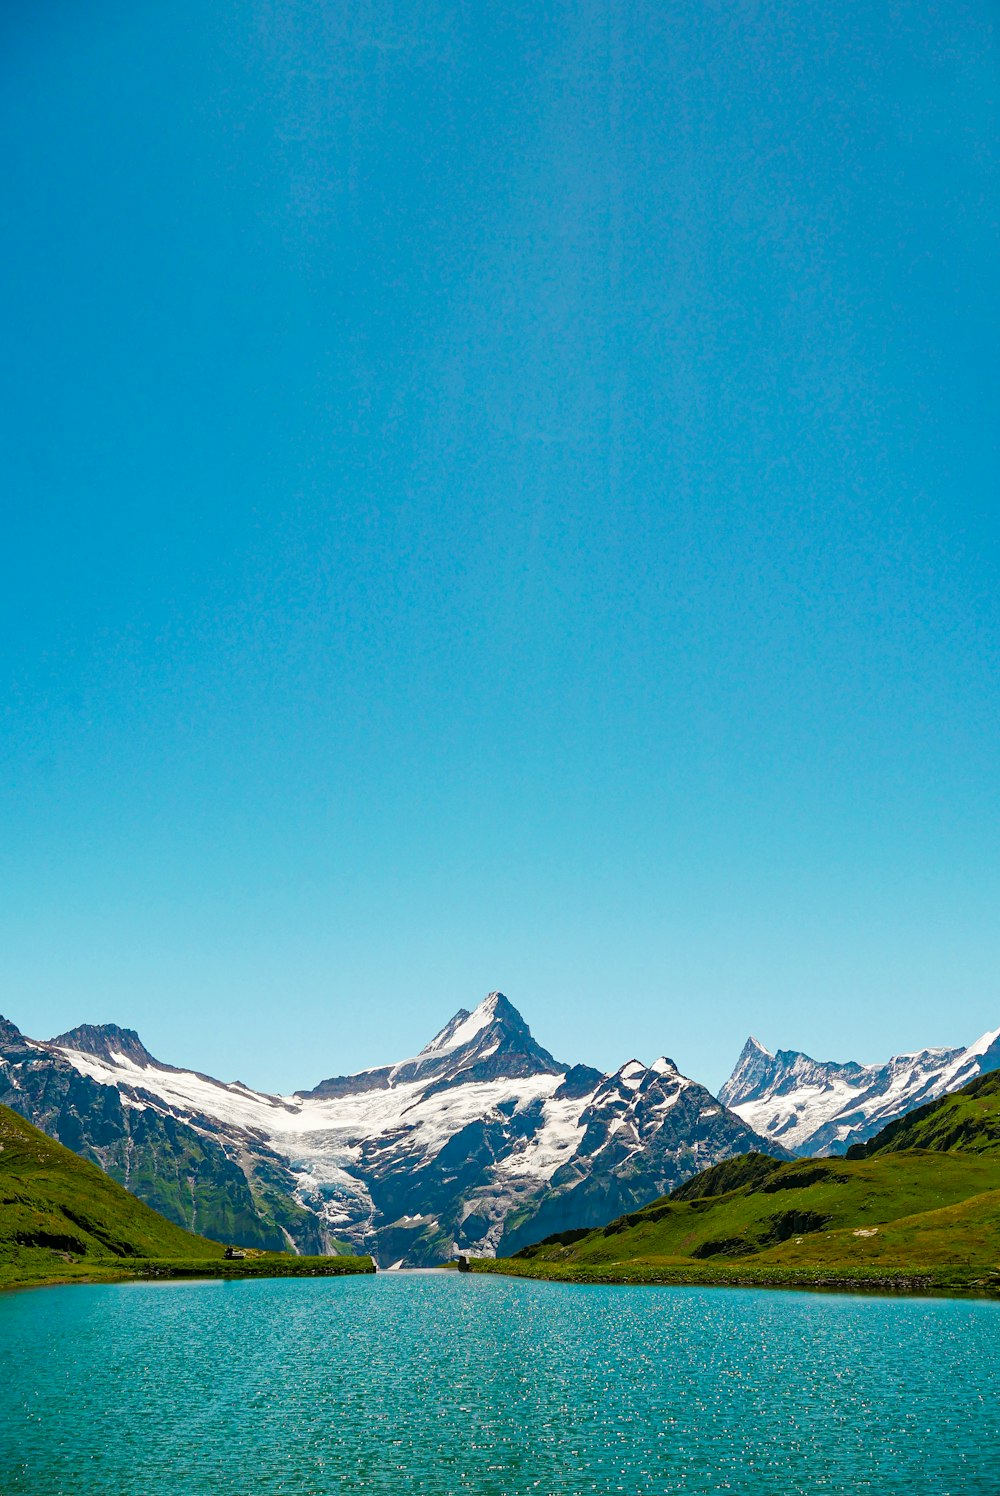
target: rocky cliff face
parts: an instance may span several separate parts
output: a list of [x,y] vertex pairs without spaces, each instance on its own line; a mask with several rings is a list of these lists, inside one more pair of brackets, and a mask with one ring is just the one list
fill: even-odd
[[607,1077],[586,1066],[561,1064],[537,1044],[522,1017],[501,993],[491,993],[474,1011],[460,1010],[416,1057],[353,1076],[334,1077],[290,1097],[271,1096],[158,1062],[129,1029],[84,1025],[47,1043],[25,1040],[11,1024],[0,1030],[0,1099],[100,1165],[174,1220],[221,1239],[258,1246],[262,1234],[310,1252],[337,1238],[374,1254],[382,1265],[430,1263],[454,1254],[508,1251],[552,1231],[596,1224],[653,1199],[707,1165],[755,1148],[784,1154],[664,1058],[647,1067],[634,1059]]
[[929,1049],[893,1057],[882,1065],[817,1061],[798,1051],[780,1050],[773,1055],[754,1038],[748,1039],[731,1076],[719,1092],[720,1100],[761,1134],[801,1155],[839,1153],[874,1136],[884,1125],[908,1111],[957,1088],[977,1076],[1000,1068],[1000,1030],[989,1032],[967,1048]]

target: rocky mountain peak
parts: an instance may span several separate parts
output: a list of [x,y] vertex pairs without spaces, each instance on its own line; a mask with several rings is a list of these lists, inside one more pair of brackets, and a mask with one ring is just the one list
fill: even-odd
[[500,991],[490,993],[472,1012],[462,1007],[420,1052],[417,1058],[430,1057],[457,1050],[475,1042],[485,1031],[531,1039],[530,1030],[519,1012]]
[[461,1009],[414,1059],[395,1066],[390,1083],[434,1078],[439,1087],[474,1080],[492,1080],[500,1077],[517,1078],[538,1074],[560,1074],[567,1069],[538,1044],[520,1013],[500,991],[493,991],[472,1011]]
[[406,1084],[417,1084],[438,1091],[469,1082],[524,1078],[531,1075],[564,1074],[568,1068],[537,1044],[521,1014],[500,991],[492,991],[473,1011],[461,1007],[441,1030],[413,1058],[351,1076],[330,1077],[311,1090],[295,1093],[300,1098],[331,1098],[393,1088]]
[[24,1042],[22,1032],[11,1022],[0,1014],[0,1044],[15,1044]]
[[527,1026],[521,1014],[501,991],[495,991],[488,994],[480,1005],[480,1009],[486,1014],[490,1015],[492,1021],[505,1026],[526,1030]]
[[122,1028],[114,1024],[83,1024],[48,1041],[52,1047],[86,1053],[116,1065],[124,1059],[143,1068],[163,1068],[145,1047],[136,1031]]
[[781,1070],[781,1066],[776,1056],[764,1047],[756,1037],[751,1035],[744,1044],[732,1073],[719,1092],[719,1099],[727,1106],[736,1105],[758,1095],[774,1082]]
[[779,1050],[772,1056],[756,1040],[748,1040],[733,1072],[719,1094],[722,1101],[765,1137],[791,1147],[797,1153],[836,1153],[874,1136],[886,1122],[1000,1065],[1000,1033],[988,1033],[965,1049],[935,1047],[897,1054],[881,1064],[821,1061],[795,1050]]

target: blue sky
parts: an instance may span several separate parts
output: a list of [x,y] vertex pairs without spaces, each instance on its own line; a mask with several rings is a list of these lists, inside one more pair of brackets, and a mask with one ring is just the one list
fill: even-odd
[[1000,1023],[998,838],[998,205],[995,13],[987,3],[535,4],[105,3],[11,0],[0,17],[0,273],[4,521],[0,599],[0,1010],[38,1037],[88,1019],[135,1026],[160,1057],[277,1089],[413,1052],[458,1008],[502,987],[558,1056],[607,1066],[662,1053],[717,1086],[751,1029],[765,1042],[843,1059],[966,1040]]

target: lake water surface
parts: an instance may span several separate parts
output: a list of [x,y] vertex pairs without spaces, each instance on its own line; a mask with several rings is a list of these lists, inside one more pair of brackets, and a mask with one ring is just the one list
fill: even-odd
[[608,1496],[652,1492],[827,1493],[1000,1493],[1000,1303],[888,1299],[715,1289],[577,1287],[473,1276],[392,1274],[373,1277],[59,1288],[0,1296],[0,1492],[50,1496],[309,1496],[326,1492],[434,1496]]

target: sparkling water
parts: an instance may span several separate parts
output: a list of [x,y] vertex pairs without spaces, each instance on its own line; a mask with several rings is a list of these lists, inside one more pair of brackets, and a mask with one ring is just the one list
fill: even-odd
[[0,1492],[48,1496],[310,1496],[334,1492],[384,1496],[611,1496],[615,1493],[926,1493],[930,1496],[1000,1491],[1000,1304],[698,1288],[581,1287],[470,1275],[401,1273],[352,1278],[69,1287],[0,1295]]

